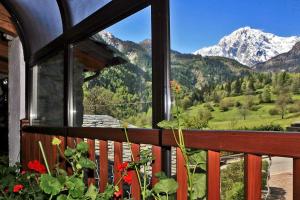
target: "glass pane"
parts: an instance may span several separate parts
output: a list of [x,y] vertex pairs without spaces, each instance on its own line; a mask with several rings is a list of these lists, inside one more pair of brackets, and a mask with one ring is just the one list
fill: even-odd
[[32,93],[31,100],[31,112],[30,110],[31,125],[40,126],[63,126],[63,118],[64,114],[63,110],[64,94],[64,60],[63,53],[61,52],[56,55],[45,61],[33,67],[31,70],[32,83],[31,88]]
[[70,11],[70,16],[72,25],[75,25],[79,23],[86,18],[91,15],[95,12],[100,9],[111,1],[112,0],[89,0],[89,2],[87,5],[86,0],[77,0],[75,1],[67,1],[68,9],[69,13]]
[[151,24],[150,9],[147,8],[88,38],[74,45],[73,52],[74,52],[73,93],[73,121],[71,124],[78,127],[120,127],[124,121],[128,122],[131,127],[151,127],[152,117],[152,91],[151,87],[152,83],[151,46]]

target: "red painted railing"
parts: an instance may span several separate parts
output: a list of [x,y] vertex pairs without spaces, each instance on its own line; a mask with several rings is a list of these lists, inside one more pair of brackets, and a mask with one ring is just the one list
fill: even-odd
[[[294,133],[239,131],[184,131],[185,140],[187,147],[207,150],[207,199],[212,200],[220,200],[220,151],[224,151],[245,153],[245,199],[252,200],[257,200],[261,198],[262,155],[290,157],[294,158],[293,179],[293,199],[296,200],[300,199],[300,134]],[[57,156],[50,142],[53,136],[68,136],[63,145],[72,145],[72,141],[86,138],[90,146],[90,155],[91,159],[95,160],[95,140],[99,140],[98,145],[100,161],[99,172],[99,190],[103,191],[108,180],[108,140],[114,141],[114,168],[122,161],[122,142],[127,142],[122,128],[54,128],[30,127],[23,120],[22,135],[22,163],[26,163],[32,159],[41,158],[38,147],[37,141],[41,140],[45,146],[46,152],[51,166],[55,164]],[[133,144],[131,148],[136,159],[140,149],[140,144],[151,144],[153,153],[156,159],[152,166],[152,174],[161,171],[161,146],[172,146],[176,147],[172,132],[168,130],[146,129],[128,129],[128,135]],[[177,147],[176,153],[177,157],[176,175],[179,186],[177,193],[177,199],[182,200],[187,199],[187,177],[185,171],[184,161],[180,151]],[[133,183],[132,192],[134,199],[140,199],[140,193],[137,180],[135,176]],[[88,182],[95,182],[95,179],[91,176]],[[153,185],[157,181],[154,177],[152,183]],[[119,175],[115,173],[115,178]]]

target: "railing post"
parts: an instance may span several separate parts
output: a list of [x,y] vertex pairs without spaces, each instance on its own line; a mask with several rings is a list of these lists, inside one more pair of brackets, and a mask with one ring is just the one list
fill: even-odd
[[99,149],[100,153],[99,158],[100,156],[99,163],[99,184],[100,184],[99,188],[100,192],[104,192],[107,184],[108,182],[108,164],[109,166],[108,157],[108,142],[106,141],[100,140],[99,143]]
[[[114,142],[114,183],[116,184],[119,180],[120,178],[121,180],[121,172],[118,171],[118,165],[122,164],[123,160],[122,158],[123,156],[123,150],[122,143],[118,142]],[[121,190],[123,189],[122,185],[123,187],[123,181],[120,181],[118,185],[120,191]]]
[[244,170],[245,176],[245,199],[248,200],[261,200],[261,191],[262,185],[261,181],[262,175],[261,177],[262,171],[262,160],[261,156],[250,154],[246,154],[245,157],[245,166]]
[[[95,155],[96,157],[95,152],[95,140],[88,139],[87,142],[89,146],[89,159],[93,161],[94,163],[95,161]],[[96,181],[95,183],[95,170],[88,170],[87,174],[88,176],[88,185],[93,184],[95,185]]]
[[210,200],[220,200],[220,152],[210,151],[211,150],[207,151],[207,199]]
[[158,178],[155,177],[155,174],[161,171],[161,164],[162,160],[160,159],[162,159],[161,152],[161,147],[157,146],[152,146],[152,155],[154,155],[155,159],[153,164],[152,165],[152,178],[151,183],[153,187],[158,181]]
[[188,181],[186,169],[186,164],[182,153],[180,149],[180,148],[177,147],[176,150],[177,163],[176,161],[177,169],[177,181],[179,185],[179,187],[177,191],[177,198],[178,200],[188,199],[188,186],[187,181]]
[[[171,103],[169,82],[170,76],[170,26],[169,19],[170,21],[169,10],[169,0],[161,0],[157,1],[152,1],[151,7],[152,35],[152,101],[153,113],[152,117],[153,119],[152,123],[154,128],[158,128],[157,125],[160,121],[165,120],[170,118],[170,111]],[[161,152],[162,159],[162,169],[169,177],[171,174],[171,147],[161,147],[162,153]]]
[[293,163],[293,199],[295,200],[300,199],[300,159],[298,158],[294,158]]
[[[140,199],[141,194],[140,187],[138,179],[138,177],[135,171],[130,171],[132,172],[128,172],[132,175],[133,179],[132,177],[132,189],[131,187],[132,194],[132,198],[134,199],[138,199],[136,200]],[[138,161],[139,159],[140,149],[140,145],[136,144],[131,144],[131,150],[135,161]]]

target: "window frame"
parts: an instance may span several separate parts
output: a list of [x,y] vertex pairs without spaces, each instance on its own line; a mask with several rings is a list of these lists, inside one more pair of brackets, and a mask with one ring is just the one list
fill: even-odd
[[[24,128],[33,133],[41,131],[45,133],[58,129],[66,130],[71,128],[72,109],[73,99],[72,76],[73,60],[72,45],[77,42],[98,32],[136,13],[149,6],[151,7],[151,24],[152,46],[152,128],[158,128],[157,123],[170,118],[171,103],[170,88],[170,5],[169,0],[113,0],[85,19],[71,28],[69,24],[70,20],[64,11],[66,4],[59,3],[60,10],[63,23],[63,34],[35,53],[26,60],[26,118],[30,120],[30,114],[32,103],[32,90],[31,92],[32,77],[30,73],[30,68],[52,57],[58,51],[64,51],[64,107],[64,127],[39,127],[30,125]],[[162,147],[162,161],[163,159],[162,167],[168,176],[171,174],[171,147]],[[84,133],[85,128],[77,128]],[[162,138],[162,133],[159,137]]]

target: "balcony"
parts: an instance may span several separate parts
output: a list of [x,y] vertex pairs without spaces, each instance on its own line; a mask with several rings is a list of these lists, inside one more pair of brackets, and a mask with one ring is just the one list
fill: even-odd
[[[189,2],[190,7],[183,6],[183,1],[155,0],[89,0],[88,5],[85,0],[72,1],[58,0],[33,1],[19,0],[2,0],[0,7],[0,105],[0,110],[10,114],[0,116],[0,151],[6,151],[9,137],[10,159],[16,163],[20,157],[22,165],[26,166],[29,161],[37,159],[43,161],[37,141],[42,141],[52,170],[59,159],[59,153],[50,144],[53,137],[59,137],[63,142],[63,148],[71,147],[83,140],[89,144],[89,158],[98,164],[96,171],[87,173],[87,184],[95,184],[102,193],[108,182],[119,180],[118,174],[112,177],[112,171],[116,171],[118,165],[128,158],[124,130],[110,123],[108,128],[99,127],[102,119],[94,116],[106,115],[117,121],[128,120],[137,121],[141,117],[145,121],[135,127],[154,127],[147,129],[129,127],[128,132],[134,157],[138,160],[140,151],[146,146],[151,149],[155,159],[151,166],[151,185],[154,186],[159,180],[153,175],[163,170],[180,184],[176,194],[178,200],[188,200],[188,188],[185,161],[171,130],[157,128],[160,121],[171,118],[172,106],[177,100],[171,90],[170,83],[172,79],[179,82],[186,91],[181,95],[187,116],[191,109],[195,117],[202,108],[209,110],[210,117],[215,119],[212,127],[204,127],[198,128],[206,130],[184,130],[184,138],[187,148],[202,150],[206,151],[206,174],[205,195],[207,200],[218,200],[222,198],[222,169],[226,168],[223,152],[232,152],[244,160],[244,200],[258,200],[264,198],[263,168],[264,158],[274,156],[293,158],[293,200],[300,199],[300,145],[299,123],[294,123],[300,117],[300,75],[295,50],[299,50],[300,37],[281,37],[262,31],[261,27],[251,28],[246,23],[240,28],[239,17],[228,24],[223,14],[235,14],[241,8],[231,12],[232,5],[222,6],[224,13],[212,8],[209,2],[200,9],[206,12],[205,21],[191,15],[201,13],[194,7],[197,12],[190,12],[196,1]],[[219,20],[214,26],[223,30],[224,49],[230,46],[229,51],[220,56],[220,44],[212,46],[208,52],[204,45],[210,42],[211,37],[209,29],[216,15]],[[271,132],[230,130],[236,128],[251,130],[252,127],[270,124],[279,126],[283,131]],[[134,177],[131,189],[134,200],[142,199],[137,177]],[[199,35],[202,45],[198,51],[193,50],[195,41],[191,41],[192,35]],[[288,71],[282,66],[277,66],[285,57]],[[186,30],[197,29],[195,33],[183,32],[185,25],[190,25]],[[233,54],[246,50],[254,50],[245,56],[243,51],[238,57]],[[109,31],[119,30],[125,38]],[[132,29],[131,23],[140,28],[138,32]],[[279,40],[287,46],[278,49]],[[253,44],[266,44],[263,50]],[[249,114],[253,117],[249,122],[250,127],[246,127]],[[195,26],[202,21],[208,27]],[[142,41],[133,32],[142,33]],[[131,33],[139,39],[127,39]],[[270,63],[264,58],[273,55]],[[85,118],[92,118],[92,122],[85,123]],[[282,13],[274,8],[273,15]],[[294,122],[284,133],[283,128]],[[228,37],[227,32],[229,27],[232,32]],[[273,37],[278,40],[269,44]],[[124,182],[120,182],[118,187],[122,188]],[[237,123],[246,121],[241,126]],[[185,42],[188,46],[179,45]],[[220,32],[214,30],[219,37]],[[215,16],[208,17],[212,12]],[[237,1],[235,6],[241,6]],[[259,18],[256,23],[263,21]],[[67,165],[61,164],[68,170]],[[283,52],[286,48],[290,52]]]
[[[185,130],[184,135],[187,147],[207,151],[207,199],[212,200],[216,200],[220,199],[220,151],[226,151],[238,153],[243,153],[245,162],[244,169],[245,177],[244,181],[245,193],[245,199],[252,200],[257,200],[262,198],[262,155],[288,157],[293,159],[293,199],[300,198],[299,188],[300,172],[300,149],[297,147],[300,141],[300,134],[289,132],[264,132],[242,131],[213,131]],[[27,122],[23,121],[21,136],[22,150],[22,163],[26,164],[29,161],[37,158],[42,159],[38,146],[38,141],[42,141],[45,144],[49,144],[54,136],[62,138],[65,145],[74,146],[74,141],[86,140],[90,146],[90,159],[94,160],[98,159],[100,180],[94,178],[96,176],[89,176],[89,183],[95,183],[99,186],[99,190],[103,192],[109,178],[108,141],[114,141],[114,169],[123,161],[122,143],[126,142],[123,129],[119,128],[52,128],[34,127],[26,126]],[[176,147],[176,171],[175,176],[179,184],[179,188],[176,195],[178,199],[187,199],[187,177],[183,158],[180,150],[176,145],[173,134],[171,130],[149,129],[129,129],[128,132],[129,137],[133,144],[132,149],[133,154],[137,157],[139,153],[141,144],[148,144],[152,145],[152,152],[157,158],[152,165],[152,174],[162,171],[162,165],[172,165],[161,158],[163,148]],[[46,145],[46,153],[52,166],[56,163],[57,153],[53,147]],[[134,199],[140,199],[140,194],[138,181],[134,180],[132,186],[132,194]],[[156,179],[152,177],[152,185],[156,183]],[[122,182],[119,186],[122,187]]]

